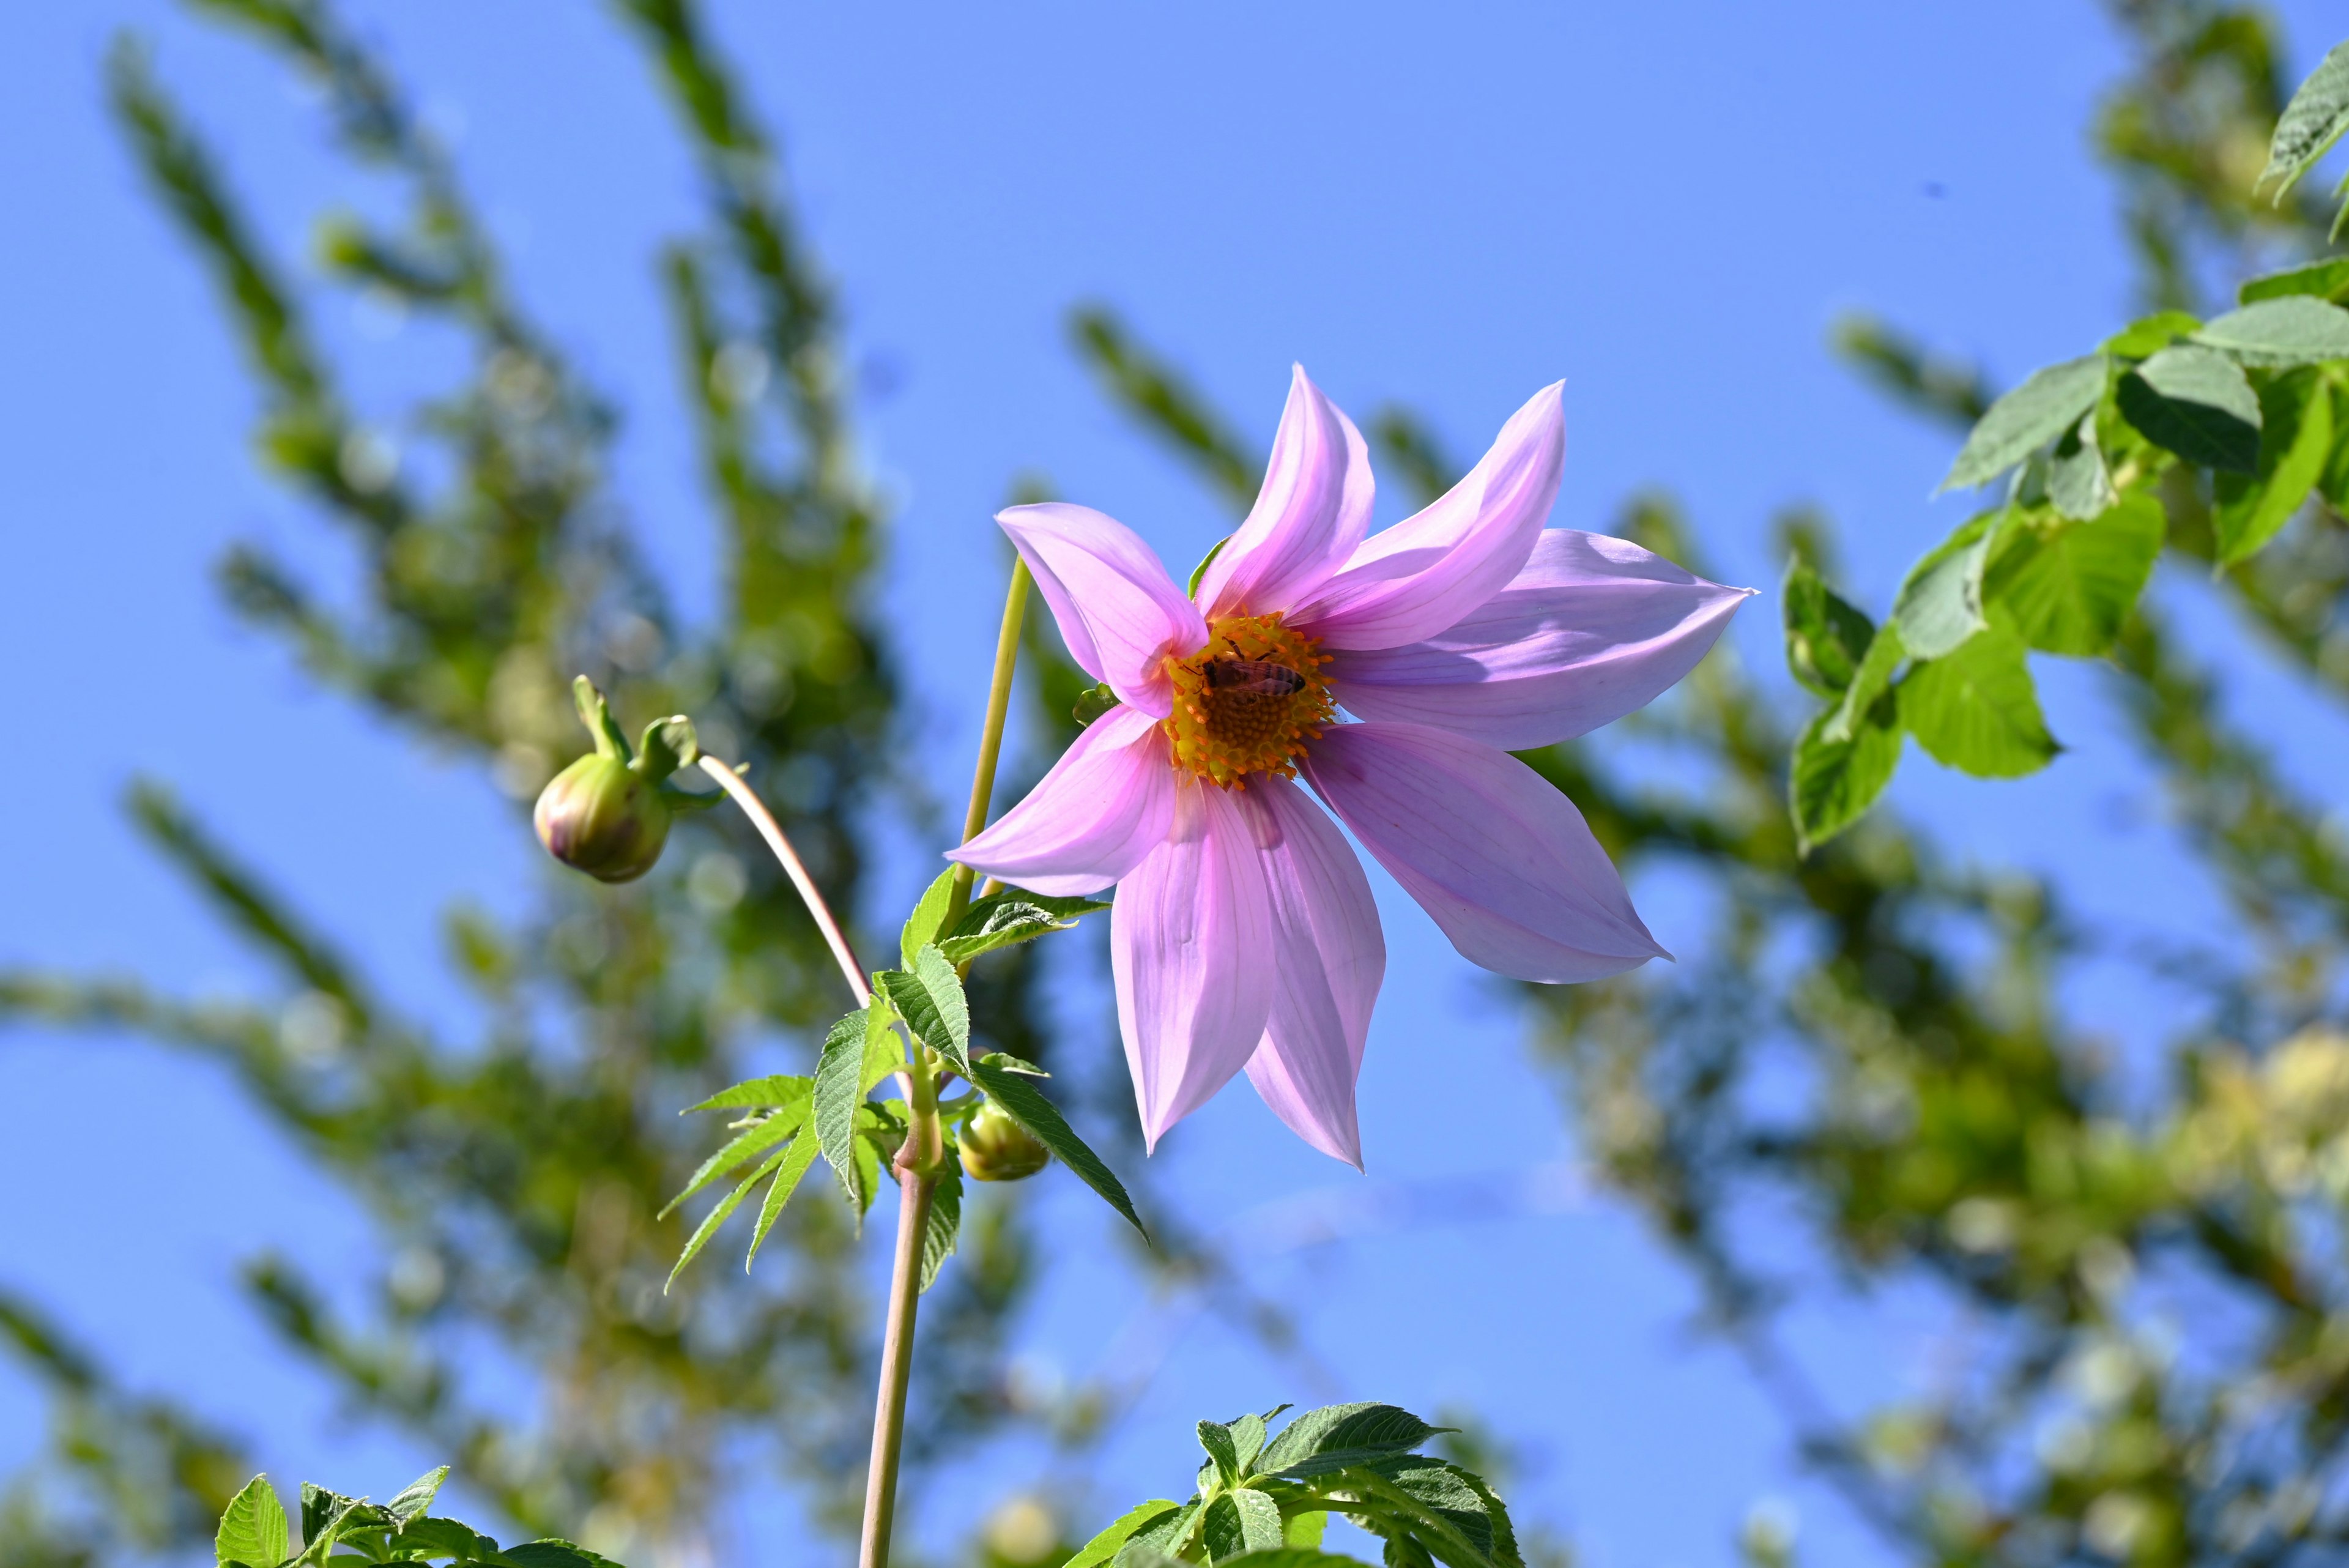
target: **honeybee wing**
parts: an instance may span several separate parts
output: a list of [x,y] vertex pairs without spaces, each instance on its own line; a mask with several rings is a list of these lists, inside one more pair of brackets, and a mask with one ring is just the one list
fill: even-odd
[[1305,676],[1281,664],[1261,660],[1220,659],[1208,662],[1202,670],[1205,684],[1211,690],[1271,697],[1292,695],[1305,688]]

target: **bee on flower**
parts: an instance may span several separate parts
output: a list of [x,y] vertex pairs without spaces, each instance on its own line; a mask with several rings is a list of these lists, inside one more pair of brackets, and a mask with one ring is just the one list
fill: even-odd
[[1619,876],[1570,801],[1510,753],[1583,734],[1649,702],[1693,669],[1750,591],[1709,583],[1626,541],[1544,526],[1557,495],[1565,444],[1558,385],[1535,394],[1460,483],[1419,514],[1371,535],[1372,478],[1362,437],[1299,368],[1256,505],[1185,593],[1134,532],[1097,510],[1054,503],[999,514],[1077,662],[1116,698],[1020,805],[949,857],[1007,883],[1049,895],[1088,894],[1116,885],[1111,947],[1122,1033],[1150,1145],[1243,1070],[1274,1113],[1318,1150],[1361,1165],[1354,1091],[1386,953],[1368,878],[1324,805],[1432,916],[1464,957],[1493,971],[1539,983],[1599,980],[1665,954],[1635,912]]

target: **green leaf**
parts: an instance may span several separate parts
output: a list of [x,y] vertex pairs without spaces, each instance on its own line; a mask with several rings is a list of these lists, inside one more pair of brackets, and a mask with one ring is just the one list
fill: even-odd
[[943,1132],[945,1162],[934,1184],[925,1229],[920,1292],[927,1293],[947,1259],[957,1251],[964,1190],[964,1176],[955,1138],[950,1131]]
[[784,1111],[805,1104],[812,1083],[805,1075],[768,1075],[732,1085],[689,1107],[683,1114],[717,1109],[770,1107]]
[[685,1200],[782,1139],[793,1136],[806,1121],[806,1107],[803,1104],[795,1110],[769,1115],[730,1140],[698,1167],[685,1187],[657,1214],[657,1219],[665,1219]]
[[1982,575],[1989,552],[2003,511],[1981,513],[1960,525],[1951,535],[1913,566],[1896,597],[1889,624],[1899,630],[1900,646],[1911,658],[1937,658],[1966,641],[1984,625],[1982,599]]
[[1897,627],[1887,623],[1870,641],[1862,662],[1838,704],[1826,711],[1822,738],[1839,744],[1851,739],[1891,685],[1893,677],[1907,652]]
[[251,1568],[278,1568],[289,1553],[288,1519],[274,1490],[263,1475],[256,1475],[230,1501],[220,1520],[215,1539],[216,1562],[222,1564],[242,1563]]
[[504,1549],[496,1562],[516,1568],[624,1568],[619,1563],[571,1542],[555,1538],[546,1538]]
[[2264,188],[2273,182],[2272,200],[2279,204],[2300,178],[2349,130],[2349,41],[2334,47],[2293,95],[2279,119],[2271,139],[2269,160],[2254,188]]
[[1984,484],[2077,421],[2101,398],[2106,379],[2106,359],[2100,353],[2043,368],[1991,405],[1972,430],[1937,493]]
[[793,1143],[773,1178],[761,1206],[745,1260],[745,1270],[747,1273],[767,1235],[815,1159],[820,1147],[817,1139],[802,1137]]
[[2015,528],[2002,546],[1985,578],[1985,597],[2011,610],[2023,640],[2031,648],[2076,657],[2095,657],[2108,651],[2148,580],[2166,537],[2166,518],[2160,501],[2147,494],[2134,494],[2088,522],[2034,516]]
[[1216,1497],[1207,1505],[1200,1534],[1211,1562],[1218,1563],[1238,1557],[1247,1552],[1279,1550],[1285,1546],[1278,1502],[1263,1491],[1239,1487]]
[[2118,358],[2137,359],[2147,358],[2199,328],[2199,318],[2184,311],[2166,310],[2138,320],[2109,337],[2099,347],[2107,354]]
[[939,946],[949,962],[960,967],[984,952],[1072,928],[1078,916],[1109,908],[1107,902],[1076,898],[1050,898],[1016,891],[991,897],[975,905]]
[[1313,1511],[1295,1514],[1287,1520],[1284,1532],[1284,1542],[1288,1546],[1313,1551],[1319,1547],[1324,1537],[1329,1516],[1326,1511]]
[[865,1029],[862,1087],[866,1093],[905,1066],[905,1053],[893,1024],[895,1015],[884,997],[876,996],[864,1012]]
[[1185,593],[1195,597],[1206,571],[1229,542],[1231,535],[1226,535],[1213,545],[1198,563],[1190,576]]
[[[2349,513],[2349,440],[2337,442],[2317,483],[2318,491],[2338,510]],[[2349,433],[2349,384],[2333,388],[2332,398],[2331,421],[2336,432]]]
[[2196,334],[2197,340],[2247,363],[2271,366],[2298,366],[2349,358],[2349,311],[2312,296],[2294,295],[2256,302],[2210,321]]
[[1158,1499],[1143,1502],[1126,1511],[1081,1547],[1061,1568],[1096,1568],[1112,1557],[1128,1541],[1149,1525],[1167,1519],[1181,1510],[1181,1505],[1171,1500]]
[[2244,282],[2239,290],[2239,301],[2246,306],[2265,299],[2307,295],[2338,302],[2349,295],[2349,257],[2336,257]]
[[442,1465],[425,1474],[401,1490],[383,1509],[397,1528],[404,1527],[409,1521],[425,1513],[450,1472],[450,1466]]
[[1289,1473],[1309,1459],[1344,1456],[1343,1464],[1358,1463],[1364,1457],[1384,1457],[1406,1452],[1447,1428],[1434,1427],[1398,1407],[1373,1401],[1327,1406],[1299,1414],[1269,1443],[1257,1467],[1264,1473]]
[[652,721],[643,732],[635,769],[649,784],[660,785],[682,767],[691,766],[701,754],[692,720],[681,713]]
[[855,1152],[856,1115],[865,1095],[862,1078],[864,1059],[866,1014],[860,1012],[845,1016],[833,1025],[823,1044],[813,1082],[811,1105],[811,1119],[815,1138],[850,1204],[862,1213],[871,1196],[864,1188]]
[[792,1149],[788,1147],[772,1154],[739,1184],[714,1207],[692,1234],[664,1285],[665,1295],[686,1267],[761,1180],[779,1168],[790,1155]]
[[2002,620],[1991,625],[1953,653],[1913,666],[1899,690],[1900,721],[1929,753],[1947,765],[1979,777],[2019,777],[2043,769],[2059,748],[2044,729],[2021,636]]
[[2322,375],[2307,372],[2275,379],[2261,392],[2262,443],[2258,474],[2250,477],[2230,474],[2217,476],[2212,520],[2219,566],[2232,565],[2257,552],[2295,515],[2324,472],[2334,438],[2333,389]]
[[[357,1501],[305,1481],[301,1490],[301,1514],[302,1534],[305,1542],[315,1542],[340,1519],[360,1505]],[[391,1522],[390,1515],[386,1511],[375,1510],[381,1517],[380,1522],[388,1527]]]
[[2066,518],[2085,519],[2098,516],[2113,505],[2117,496],[2096,435],[2096,417],[2093,410],[2058,441],[2049,464],[2046,482],[2047,498]]
[[438,1516],[423,1516],[411,1521],[402,1532],[398,1544],[406,1551],[437,1556],[452,1556],[462,1563],[500,1562],[502,1557],[496,1541],[459,1521]]
[[1358,1560],[1306,1547],[1284,1545],[1273,1549],[1249,1552],[1225,1560],[1219,1568],[1364,1568]]
[[1801,683],[1821,697],[1832,700],[1847,689],[1874,635],[1874,627],[1864,614],[1830,590],[1809,561],[1799,556],[1790,560],[1782,593],[1786,657],[1790,670]]
[[1034,1084],[1023,1077],[984,1060],[970,1064],[969,1076],[994,1102],[1015,1119],[1147,1239],[1148,1235],[1122,1184],[1099,1158],[1070,1127],[1060,1112]]
[[1242,1471],[1233,1434],[1226,1425],[1203,1420],[1196,1424],[1197,1439],[1213,1462],[1225,1486],[1236,1485],[1241,1478]]
[[909,971],[913,966],[915,954],[926,944],[937,940],[952,901],[954,880],[960,868],[951,865],[930,884],[902,927],[900,945],[902,961]]
[[1266,1417],[1249,1413],[1226,1425],[1236,1449],[1238,1474],[1243,1477],[1252,1474],[1267,1442]]
[[1836,711],[1830,709],[1815,718],[1794,749],[1790,768],[1790,793],[1799,852],[1805,854],[1843,831],[1867,811],[1892,778],[1901,754],[1902,732],[1896,720],[1889,724],[1869,718],[1857,725],[1846,740],[1829,740],[1825,733]]
[[1035,1078],[1050,1078],[1051,1075],[1038,1065],[1006,1053],[996,1052],[986,1054],[980,1060],[1007,1071]]
[[2149,440],[2193,463],[2219,470],[2250,472],[2257,468],[2261,419],[2259,401],[2241,369],[2229,356],[2194,343],[2168,348],[2121,378],[2116,401],[2125,419]]
[[1106,682],[1102,682],[1085,689],[1078,696],[1071,708],[1071,716],[1081,730],[1122,704],[1122,701]]
[[1123,1563],[1153,1555],[1164,1555],[1168,1548],[1185,1536],[1189,1524],[1203,1506],[1195,1495],[1174,1512],[1157,1516],[1134,1530],[1130,1539],[1117,1554],[1117,1562]]
[[957,969],[933,943],[919,949],[909,970],[885,972],[878,978],[889,1001],[920,1041],[967,1079],[969,1075],[967,1054],[969,1028],[968,1003]]

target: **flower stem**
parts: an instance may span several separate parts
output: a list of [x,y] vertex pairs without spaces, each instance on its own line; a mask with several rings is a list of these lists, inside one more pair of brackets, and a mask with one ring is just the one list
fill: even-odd
[[868,1003],[872,995],[867,981],[842,929],[778,822],[743,779],[725,763],[705,753],[698,758],[698,765],[721,786],[750,819],[780,862],[816,922],[860,1007]]
[[[965,844],[978,836],[987,825],[1031,579],[1024,560],[1016,556],[998,638],[991,687],[963,833]],[[945,927],[950,929],[968,906],[976,873],[970,867],[956,867]]]

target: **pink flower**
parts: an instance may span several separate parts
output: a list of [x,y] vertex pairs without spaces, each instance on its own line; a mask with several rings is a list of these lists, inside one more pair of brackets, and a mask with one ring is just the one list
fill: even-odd
[[1694,668],[1749,590],[1714,586],[1625,541],[1542,526],[1557,493],[1564,442],[1558,386],[1541,390],[1509,421],[1476,468],[1432,506],[1371,536],[1372,481],[1361,436],[1298,369],[1257,504],[1186,596],[1135,533],[1098,511],[1060,504],[1012,507],[998,516],[1035,577],[1074,659],[1123,703],[1092,724],[1023,802],[951,857],[1010,884],[1057,895],[1118,888],[1112,917],[1113,973],[1124,1045],[1150,1146],[1243,1068],[1273,1112],[1314,1147],[1360,1167],[1355,1085],[1386,954],[1367,876],[1335,826],[1292,782],[1299,775],[1475,964],[1526,981],[1594,981],[1665,954],[1635,913],[1619,877],[1571,802],[1508,753],[1585,733],[1648,702]]

